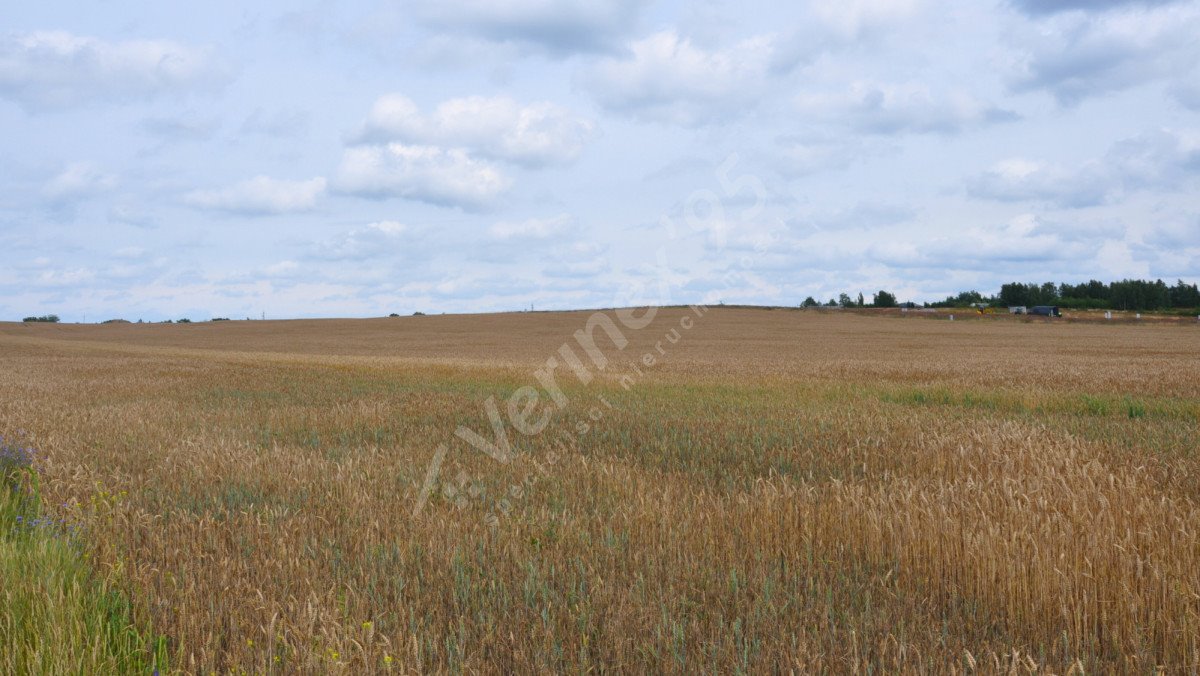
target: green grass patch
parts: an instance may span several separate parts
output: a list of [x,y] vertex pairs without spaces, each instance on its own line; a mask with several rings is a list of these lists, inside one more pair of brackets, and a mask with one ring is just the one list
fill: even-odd
[[1155,419],[1184,422],[1200,421],[1200,404],[1194,401],[1171,398],[1140,399],[1129,396],[1071,394],[1031,397],[1020,393],[999,391],[992,392],[960,391],[936,388],[900,388],[881,391],[877,396],[883,402],[908,406],[943,406],[962,409],[986,411],[1012,415],[1066,415],[1085,418],[1104,418],[1115,417],[1135,419]]
[[1145,403],[1128,397],[1126,397],[1123,402],[1124,408],[1127,413],[1129,418],[1144,418],[1147,414],[1147,408]]
[[41,511],[36,474],[29,467],[0,466],[0,673],[25,674],[132,674],[167,673],[168,669],[166,639],[150,638],[133,624],[130,603],[113,585],[93,573],[66,525],[48,520]]

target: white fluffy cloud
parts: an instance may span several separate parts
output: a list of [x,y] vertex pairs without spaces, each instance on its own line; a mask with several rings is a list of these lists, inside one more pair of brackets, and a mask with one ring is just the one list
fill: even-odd
[[950,134],[989,124],[1016,120],[1018,116],[1014,112],[1005,110],[962,91],[938,95],[925,86],[917,84],[895,85],[883,85],[859,82],[852,85],[847,92],[835,94],[802,94],[796,97],[796,104],[806,119],[814,118],[820,121],[844,123],[856,131],[869,134],[932,133]]
[[378,199],[396,197],[416,200],[443,206],[458,206],[469,209],[483,209],[511,186],[511,180],[489,163],[471,158],[464,150],[390,143],[384,145],[356,146],[345,149],[334,186],[342,192]]
[[569,110],[548,102],[539,102],[523,106],[510,98],[474,96],[447,100],[428,114],[423,114],[412,100],[399,94],[390,94],[376,100],[358,136],[358,140],[369,142],[395,141],[423,145],[463,148],[474,155],[533,167],[569,163],[577,158],[594,132],[594,123],[575,116]]
[[187,204],[199,208],[253,216],[307,211],[314,208],[319,197],[326,191],[326,179],[318,177],[306,180],[292,181],[275,179],[265,176],[259,176],[223,189],[191,191],[183,198]]
[[669,30],[656,33],[631,44],[627,56],[605,58],[586,74],[585,79],[592,92],[606,109],[644,119],[688,125],[701,124],[732,116],[756,105],[773,63],[774,39],[768,35],[751,38],[725,49],[708,50],[694,44],[687,38]]
[[100,100],[124,100],[144,98],[170,91],[214,84],[223,80],[224,70],[209,51],[166,40],[138,40],[111,42],[61,31],[10,34],[0,36],[0,97],[11,99],[29,110],[70,106]]

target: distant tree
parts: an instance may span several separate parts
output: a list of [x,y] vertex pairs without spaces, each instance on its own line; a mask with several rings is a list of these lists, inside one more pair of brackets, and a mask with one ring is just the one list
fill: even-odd
[[1087,294],[1088,298],[1107,300],[1110,296],[1110,290],[1109,285],[1097,280],[1091,280],[1086,284]]
[[1058,286],[1052,282],[1046,282],[1040,286],[1037,300],[1040,304],[1051,305],[1056,303],[1059,298]]
[[831,298],[826,304],[827,307],[837,307],[838,303],[835,299]]
[[983,303],[988,301],[980,292],[973,290],[960,292],[956,298],[956,303],[960,306],[969,306],[976,303]]
[[425,313],[420,311],[415,311],[413,314],[413,316],[425,316]]
[[809,307],[815,307],[820,304],[811,296],[807,296],[802,303],[802,307],[808,308]]
[[1110,308],[1133,311],[1200,307],[1200,287],[1180,280],[1173,286],[1169,286],[1162,280],[1147,280],[1125,279],[1109,283],[1093,280],[1078,284],[1066,283],[1056,284],[1049,282],[1041,284],[1012,282],[1003,284],[996,300],[1004,305],[1046,305],[1051,304],[1074,308]]
[[940,307],[944,308],[955,307],[967,307],[973,304],[989,302],[993,299],[986,299],[982,294],[974,290],[961,292],[954,296],[949,296],[945,300],[935,302],[928,305],[931,307]]
[[1170,288],[1169,293],[1170,305],[1175,308],[1200,308],[1200,288],[1196,284],[1188,285],[1182,280],[1178,280],[1176,285]]
[[1052,282],[1047,282],[1040,285],[1033,283],[1025,284],[1017,282],[1002,285],[998,299],[1001,304],[1009,306],[1031,306],[1056,304],[1065,291],[1074,291],[1067,285],[1058,285]]
[[61,320],[57,315],[51,314],[49,315],[25,317],[22,322],[33,323],[57,323]]
[[842,307],[852,307],[854,303],[850,296],[845,293],[840,293],[838,299],[838,304]]
[[177,321],[177,323],[181,323],[182,324],[187,323],[191,323],[191,320],[187,318],[182,318]]
[[863,307],[865,306],[865,302],[863,294],[861,292],[858,294],[857,301],[857,306],[859,307]]
[[873,304],[875,307],[888,308],[896,307],[897,304],[896,297],[892,294],[881,289],[873,298]]
[[1009,306],[1025,306],[1032,305],[1029,290],[1024,284],[1016,282],[1003,284],[1001,287],[1000,294],[1000,299],[1003,304]]
[[1161,279],[1154,282],[1143,280],[1123,280],[1118,282],[1113,282],[1110,286],[1110,302],[1112,307],[1125,310],[1152,310],[1165,308],[1171,306],[1171,290]]
[[210,320],[213,322],[230,321],[230,319],[226,317],[215,317]]
[[398,313],[392,313],[388,315],[390,316],[388,317],[395,318],[396,318],[400,316]]

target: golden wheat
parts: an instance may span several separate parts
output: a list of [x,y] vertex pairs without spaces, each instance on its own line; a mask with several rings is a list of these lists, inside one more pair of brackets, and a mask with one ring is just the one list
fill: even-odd
[[[601,340],[610,362],[588,385],[558,374],[568,404],[540,435],[511,434],[515,460],[503,465],[454,438],[461,423],[491,438],[484,401],[515,393],[588,319],[588,313],[103,327],[0,325],[0,430],[24,429],[46,456],[41,467],[46,504],[81,528],[94,564],[133,599],[136,616],[170,638],[175,666],[186,672],[633,671],[1135,671],[1200,669],[1200,462],[1200,327],[938,320],[715,308],[679,330],[688,308],[667,308],[622,351]],[[450,445],[427,506],[412,516],[437,445]]]

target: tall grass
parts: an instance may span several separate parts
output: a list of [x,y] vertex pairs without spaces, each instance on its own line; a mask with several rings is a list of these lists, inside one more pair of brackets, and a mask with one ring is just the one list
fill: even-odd
[[65,524],[48,519],[41,512],[37,478],[30,464],[30,451],[0,439],[0,674],[117,674],[149,673],[168,664],[165,643],[149,644],[131,621],[131,606],[124,596],[91,570]]

